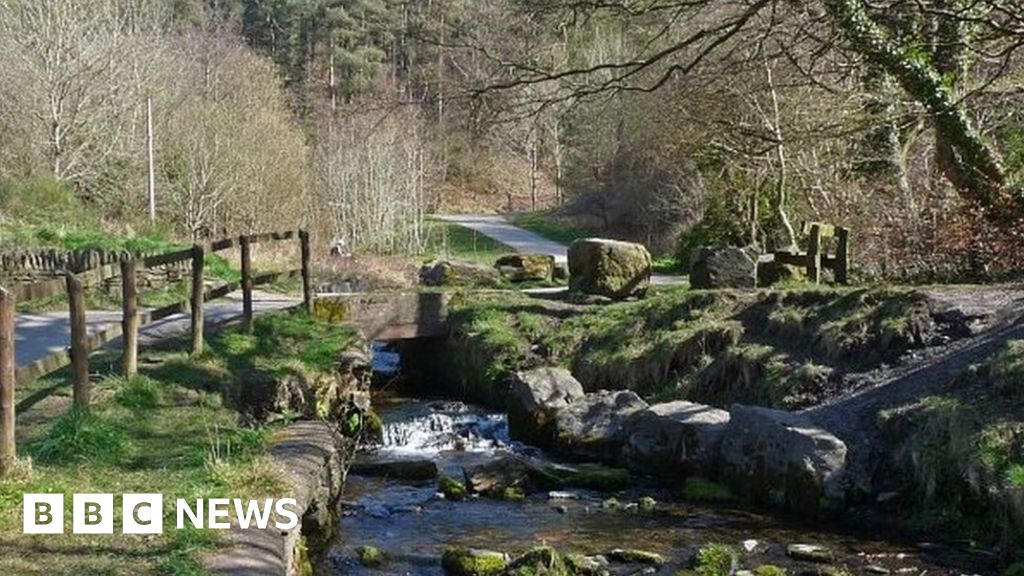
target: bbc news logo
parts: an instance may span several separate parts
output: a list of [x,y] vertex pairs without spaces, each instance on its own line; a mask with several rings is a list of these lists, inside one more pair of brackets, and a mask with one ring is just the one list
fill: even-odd
[[[190,528],[229,529],[234,524],[243,529],[272,527],[284,531],[296,528],[299,522],[297,502],[292,498],[276,499],[248,500],[221,498],[192,500],[177,499],[175,503],[176,529]],[[115,534],[115,494],[73,494],[71,505],[72,534]],[[120,534],[162,534],[164,530],[164,499],[162,494],[122,494],[121,499]],[[65,530],[65,498],[63,494],[23,494],[23,534],[63,534]]]

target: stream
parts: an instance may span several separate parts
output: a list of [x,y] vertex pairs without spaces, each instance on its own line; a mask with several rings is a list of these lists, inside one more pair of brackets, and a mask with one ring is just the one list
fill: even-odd
[[[503,501],[477,497],[451,502],[438,493],[436,479],[418,482],[350,473],[342,498],[340,526],[316,572],[327,575],[378,575],[383,574],[442,575],[441,557],[446,547],[455,546],[519,553],[539,545],[550,545],[562,552],[601,556],[614,549],[637,549],[661,554],[669,561],[661,567],[610,562],[605,568],[609,574],[673,574],[690,566],[696,551],[710,542],[726,543],[740,553],[739,569],[752,569],[766,563],[785,568],[788,574],[864,574],[951,575],[987,573],[975,567],[978,557],[952,548],[911,541],[903,543],[842,529],[804,524],[778,516],[729,507],[703,505],[682,500],[680,492],[634,475],[629,489],[613,493],[571,489],[529,494],[523,501]],[[462,480],[463,470],[514,454],[558,464],[539,449],[509,440],[505,416],[453,400],[413,398],[375,392],[374,403],[384,422],[383,444],[364,448],[359,456],[363,461],[433,460],[441,474]],[[845,567],[847,571],[828,572],[825,565],[795,560],[786,554],[790,544],[811,544],[828,547],[837,557],[831,568]],[[387,562],[377,568],[362,567],[357,550],[363,546],[374,546],[384,553]],[[646,496],[658,502],[654,509],[643,511],[634,504]],[[607,500],[612,497],[619,503],[613,508]]]

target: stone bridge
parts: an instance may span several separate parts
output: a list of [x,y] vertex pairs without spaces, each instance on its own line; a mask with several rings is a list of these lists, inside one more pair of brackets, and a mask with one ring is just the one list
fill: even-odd
[[401,340],[444,336],[448,334],[447,314],[448,304],[454,294],[450,292],[376,292],[378,293],[318,294],[314,301],[314,315],[318,318],[329,322],[354,324],[359,327],[365,337],[370,340]]

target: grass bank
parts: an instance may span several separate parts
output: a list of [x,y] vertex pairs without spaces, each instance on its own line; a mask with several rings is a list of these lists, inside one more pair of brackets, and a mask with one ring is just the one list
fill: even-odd
[[512,248],[474,230],[453,223],[438,219],[427,219],[427,237],[425,245],[424,257],[428,259],[454,259],[470,261],[492,266],[500,256],[514,252]]
[[69,518],[66,534],[42,537],[21,535],[21,495],[26,492],[63,493],[68,504],[72,493],[162,493],[166,503],[182,498],[285,496],[279,470],[267,454],[267,443],[288,419],[287,413],[273,423],[243,424],[230,399],[257,374],[280,375],[298,371],[317,373],[329,372],[339,351],[357,338],[349,328],[320,324],[299,313],[269,315],[256,320],[252,334],[229,330],[212,336],[204,353],[196,359],[170,349],[146,349],[140,356],[140,375],[129,380],[119,377],[119,354],[104,353],[94,356],[90,365],[104,375],[94,386],[94,404],[87,410],[71,408],[68,374],[58,373],[18,390],[18,447],[22,460],[15,474],[0,482],[0,574],[127,574],[202,575],[198,556],[221,545],[220,532],[193,529],[176,530],[173,506],[165,505],[164,536],[90,536],[70,534]]
[[508,371],[538,365],[561,365],[571,370],[588,390],[629,388],[651,400],[688,399],[721,406],[739,402],[794,409],[816,404],[835,391],[841,372],[871,369],[911,348],[922,346],[951,328],[933,319],[929,301],[921,294],[909,289],[809,289],[755,293],[696,291],[675,288],[654,291],[643,301],[594,306],[585,306],[506,295],[477,295],[456,300],[451,314],[463,361],[480,369],[465,372],[483,374],[487,381],[475,383],[485,388],[497,385]]

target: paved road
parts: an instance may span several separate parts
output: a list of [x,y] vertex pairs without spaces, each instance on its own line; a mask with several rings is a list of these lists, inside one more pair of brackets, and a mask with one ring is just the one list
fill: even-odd
[[[70,338],[70,326],[66,311],[34,314],[17,314],[15,328],[16,358],[19,367],[68,347]],[[140,344],[149,344],[186,334],[190,329],[190,318],[189,314],[179,313],[146,325],[140,328]],[[214,326],[240,317],[242,313],[242,293],[238,290],[221,299],[208,303],[205,308],[206,326]],[[299,304],[301,300],[287,296],[254,290],[253,311],[258,314],[285,309]],[[87,326],[90,333],[121,322],[121,312],[92,311],[87,313]],[[114,346],[119,344],[119,338],[107,344]]]
[[[502,215],[437,215],[441,219],[474,230],[508,246],[519,252],[527,252],[549,254],[555,257],[556,262],[567,262],[567,247],[560,243],[550,240],[532,232],[509,223]],[[687,280],[682,276],[653,275],[651,280],[652,284],[678,284]]]

